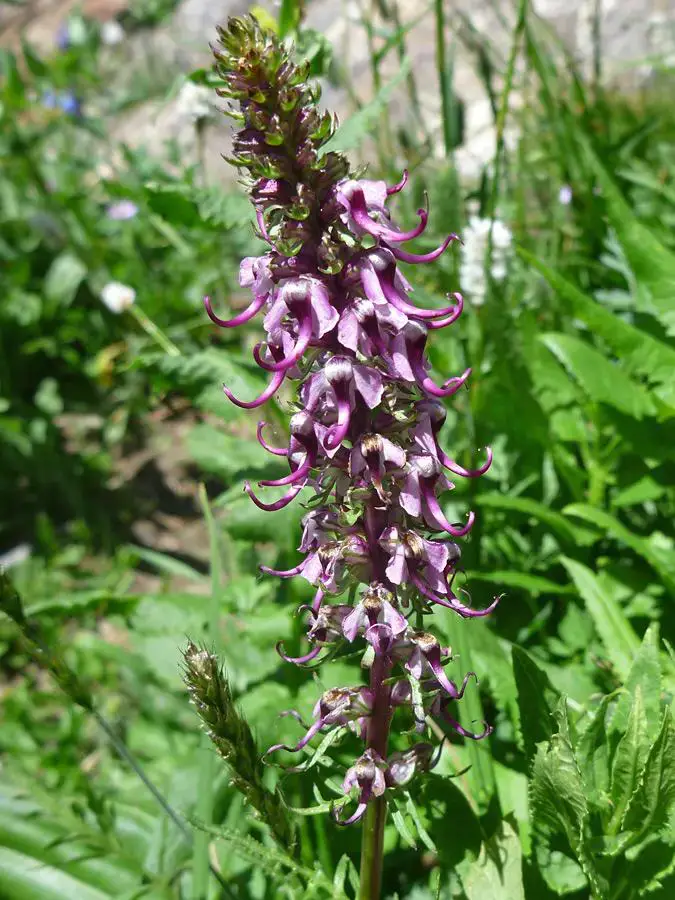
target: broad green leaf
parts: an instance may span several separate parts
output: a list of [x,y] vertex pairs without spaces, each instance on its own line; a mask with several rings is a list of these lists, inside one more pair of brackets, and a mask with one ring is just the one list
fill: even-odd
[[524,900],[525,896],[522,875],[522,853],[520,841],[517,833],[508,821],[504,820],[500,824],[497,832],[484,842],[477,859],[470,861],[465,860],[459,865],[458,871],[463,890],[468,900]]
[[627,677],[639,646],[639,639],[613,596],[604,590],[596,575],[589,568],[574,560],[562,556],[561,561],[572,579],[593,620],[608,655],[622,680]]
[[411,67],[410,60],[406,59],[401,65],[397,73],[392,80],[382,87],[373,99],[351,116],[344,124],[339,127],[330,139],[322,148],[322,153],[337,152],[342,152],[353,149],[359,146],[377,124],[382,114],[386,109],[395,90],[402,81],[407,77]]
[[670,888],[664,886],[663,892],[653,893],[658,888],[662,886],[664,877],[672,874],[675,870],[675,823],[671,814],[670,826],[658,840],[647,840],[640,846],[629,851],[629,864],[626,869],[628,880],[640,896],[648,895],[656,900],[664,900],[671,897],[673,884],[672,878],[668,879],[670,883]]
[[166,575],[188,579],[195,582],[206,582],[207,577],[186,563],[181,560],[164,553],[136,545],[128,545],[138,557],[143,561],[151,565],[160,572]]
[[586,295],[563,277],[523,249],[519,249],[518,253],[544,276],[552,288],[569,304],[574,315],[583,320],[593,334],[602,338],[614,351],[620,360],[621,366],[627,373],[641,375],[656,387],[655,393],[661,400],[675,407],[675,384],[671,375],[675,367],[675,350],[666,344],[620,318]]
[[358,892],[358,873],[353,863],[345,852],[340,859],[336,867],[333,882],[333,887],[336,897],[346,896],[346,883],[350,884],[355,893]]
[[613,810],[609,825],[609,831],[613,834],[617,834],[630,799],[638,784],[649,748],[647,725],[640,687],[638,686],[635,691],[626,730],[618,743],[612,764],[610,792],[613,804]]
[[657,623],[652,623],[647,630],[637,653],[625,684],[625,692],[620,695],[611,722],[611,730],[621,733],[626,729],[634,697],[639,689],[649,738],[653,740],[658,732],[661,720],[661,687],[662,677],[659,653],[659,628]]
[[520,719],[520,727],[523,746],[529,765],[531,765],[536,753],[536,744],[551,739],[554,729],[552,713],[559,696],[551,684],[546,674],[539,668],[526,651],[516,645],[512,650],[513,668],[517,688]]
[[664,496],[667,490],[666,486],[658,483],[655,479],[648,475],[645,475],[637,481],[621,490],[612,497],[611,505],[615,508],[627,508],[644,504],[645,502],[657,500]]
[[656,414],[656,408],[647,390],[641,385],[633,381],[617,363],[610,361],[589,343],[571,335],[555,333],[542,334],[540,339],[565,367],[593,401],[607,404],[637,419]]
[[[272,479],[288,472],[288,462],[285,467],[280,459],[266,452],[254,438],[247,439],[230,435],[208,424],[198,424],[189,431],[187,438],[187,446],[196,463],[205,471],[230,480],[246,474],[256,477],[268,476]],[[261,496],[265,496],[265,490],[261,489]]]
[[587,887],[588,882],[582,868],[576,860],[558,850],[552,850],[547,844],[539,842],[536,848],[536,861],[542,876],[550,889],[560,896],[578,892]]
[[495,699],[498,709],[506,711],[516,729],[519,721],[517,694],[509,645],[506,641],[500,640],[487,622],[474,622],[475,639],[473,643],[473,655],[479,672],[483,673],[481,680],[484,685],[486,680],[488,689]]
[[[486,808],[495,791],[495,779],[492,756],[487,741],[468,741],[466,749],[471,765],[468,775],[471,792],[478,806],[482,808]],[[467,622],[448,610],[442,609],[436,615],[439,626],[446,635],[454,653],[461,659],[463,671],[476,671],[473,655],[473,647],[478,635],[470,628],[466,628]],[[467,690],[459,706],[459,721],[466,729],[472,730],[485,720],[481,698],[478,690],[474,687]]]
[[672,545],[668,540],[662,549],[654,534],[648,539],[635,535],[615,517],[605,511],[587,504],[575,503],[565,507],[563,511],[565,515],[581,519],[594,525],[615,539],[625,544],[649,563],[663,580],[669,590],[675,592],[675,556]]
[[593,805],[604,809],[608,804],[608,794],[610,781],[609,750],[606,722],[609,704],[614,700],[613,694],[603,697],[601,703],[594,712],[588,725],[580,736],[575,748],[584,783],[588,789],[588,800]]
[[[473,581],[483,581],[507,588],[520,588],[536,598],[542,595],[553,595],[558,596],[575,592],[569,585],[561,585],[544,577],[527,572],[498,570],[487,573],[476,571],[471,571],[469,577]],[[508,603],[508,594],[504,601]]]
[[478,494],[476,501],[479,505],[497,509],[518,512],[536,519],[545,524],[563,540],[573,544],[585,546],[591,544],[597,537],[594,531],[584,528],[578,528],[571,525],[562,515],[545,504],[527,497],[516,497],[495,493]]
[[0,896],[5,900],[76,900],[107,900],[118,895],[118,885],[110,884],[110,891],[104,891],[90,886],[65,872],[42,861],[5,847],[0,847]]
[[640,782],[629,803],[622,825],[624,830],[643,836],[658,833],[668,820],[672,805],[675,801],[675,734],[672,723],[670,708],[666,708],[659,734],[649,751]]
[[300,532],[300,519],[304,512],[301,505],[302,493],[298,499],[281,510],[274,512],[262,510],[255,506],[248,496],[244,496],[240,485],[236,486],[219,497],[213,505],[223,509],[222,525],[232,537],[253,542],[269,542],[275,545],[278,551],[288,549],[291,543],[298,544]]
[[73,301],[74,297],[87,272],[85,264],[76,256],[68,251],[64,252],[55,258],[45,276],[43,291],[45,298],[53,304],[67,306]]
[[545,846],[549,846],[549,836],[561,834],[565,836],[573,853],[591,884],[594,897],[604,897],[605,893],[588,848],[585,830],[589,812],[586,791],[570,737],[565,697],[560,699],[556,713],[559,731],[553,735],[550,742],[538,745],[532,771],[530,795],[534,832]]
[[[454,869],[468,851],[475,858],[480,854],[482,833],[480,821],[469,803],[465,792],[458,787],[457,782],[434,771],[425,775],[424,780],[412,781],[412,787],[427,830],[438,851],[441,866],[447,869]],[[448,841],[448,822],[462,822],[462,841]]]

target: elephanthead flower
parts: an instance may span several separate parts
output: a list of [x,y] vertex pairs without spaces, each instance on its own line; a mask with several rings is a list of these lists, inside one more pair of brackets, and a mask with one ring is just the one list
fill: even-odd
[[[433,635],[432,612],[440,605],[465,619],[488,614],[498,601],[477,609],[455,584],[461,553],[458,541],[470,533],[476,517],[470,510],[451,521],[444,510],[444,495],[455,486],[447,478],[477,478],[489,469],[492,453],[476,468],[465,468],[442,450],[438,439],[446,415],[442,402],[466,387],[471,369],[441,379],[431,371],[426,346],[436,330],[450,326],[463,312],[463,297],[454,292],[442,309],[420,306],[398,264],[431,265],[458,237],[449,233],[437,248],[420,255],[405,246],[424,232],[430,212],[420,208],[411,225],[399,225],[389,206],[408,181],[405,173],[398,184],[352,177],[345,157],[323,149],[335,126],[331,117],[316,110],[317,92],[307,84],[308,67],[295,65],[289,49],[250,18],[231,18],[215,50],[221,95],[239,106],[231,161],[245,174],[265,254],[241,261],[240,284],[252,291],[249,305],[235,316],[223,317],[205,299],[206,312],[217,326],[229,329],[259,320],[265,335],[252,349],[253,359],[268,378],[266,387],[255,397],[235,396],[227,385],[224,389],[231,401],[247,410],[263,406],[285,384],[293,399],[288,440],[273,439],[265,422],[258,423],[257,440],[266,451],[288,464],[288,474],[244,489],[256,506],[271,513],[294,503],[307,502],[298,561],[283,571],[262,565],[262,572],[284,579],[300,576],[316,588],[313,601],[297,610],[307,616],[306,645],[293,656],[280,642],[276,647],[283,660],[301,666],[320,665],[324,657],[361,649],[369,685],[330,689],[319,698],[301,737],[294,745],[276,744],[265,753],[313,754],[314,740],[334,730],[356,732],[364,742],[363,752],[347,769],[342,786],[345,797],[333,809],[338,822],[345,825],[358,821],[369,807],[436,764],[434,745],[423,741],[390,753],[387,738],[401,716],[413,719],[415,732],[425,733],[430,716],[471,740],[487,736],[489,729],[474,733],[461,725],[454,710],[474,675],[451,677],[452,653]],[[474,219],[462,262],[476,299],[478,262],[482,279],[485,223]],[[503,278],[511,237],[507,227],[497,222],[493,231],[493,277]],[[266,499],[269,488],[283,491]]]

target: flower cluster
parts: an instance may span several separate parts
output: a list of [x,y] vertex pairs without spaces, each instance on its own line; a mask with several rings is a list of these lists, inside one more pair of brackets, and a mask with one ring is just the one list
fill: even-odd
[[[370,669],[369,685],[329,690],[316,702],[311,723],[295,746],[276,745],[266,752],[301,752],[318,733],[335,728],[351,728],[365,740],[364,752],[347,771],[343,785],[345,795],[355,794],[356,807],[343,824],[359,820],[370,801],[435,764],[434,750],[428,742],[417,742],[406,752],[387,753],[388,736],[393,715],[400,711],[422,735],[428,715],[440,718],[465,737],[479,739],[491,731],[467,732],[451,714],[452,703],[461,699],[472,672],[458,686],[445,670],[452,653],[423,626],[424,616],[440,605],[464,617],[484,616],[495,608],[473,609],[453,585],[461,554],[456,540],[471,531],[473,512],[462,522],[448,521],[439,498],[454,487],[448,477],[475,477],[486,471],[492,459],[489,449],[482,467],[468,471],[443,452],[437,440],[446,416],[442,400],[455,394],[468,380],[470,369],[439,384],[430,375],[425,353],[429,332],[452,324],[462,312],[462,296],[454,294],[445,308],[429,310],[416,305],[398,263],[432,263],[457,237],[451,233],[436,250],[418,256],[403,246],[426,230],[427,210],[418,209],[418,222],[406,231],[392,221],[387,202],[405,187],[407,176],[391,187],[380,181],[350,178],[344,158],[320,149],[333,130],[330,118],[315,112],[316,95],[306,84],[307,71],[292,62],[289,51],[261,32],[253,19],[233,19],[221,32],[216,57],[224,85],[220,93],[237,101],[242,128],[235,137],[233,163],[247,171],[260,234],[270,248],[262,256],[242,261],[239,282],[253,293],[249,307],[230,319],[220,319],[206,299],[207,314],[222,328],[239,326],[262,313],[265,339],[252,350],[257,364],[268,373],[268,385],[257,398],[235,397],[226,385],[227,397],[242,408],[257,408],[271,398],[286,380],[297,385],[287,447],[271,446],[260,422],[257,439],[267,451],[288,461],[288,475],[245,488],[254,503],[264,510],[279,510],[300,496],[307,506],[298,564],[285,572],[263,567],[264,572],[283,578],[299,576],[316,587],[313,603],[307,607],[309,651],[294,659],[277,647],[284,660],[303,666],[340,642],[365,646],[364,664]],[[266,488],[282,489],[281,497],[267,499]]]

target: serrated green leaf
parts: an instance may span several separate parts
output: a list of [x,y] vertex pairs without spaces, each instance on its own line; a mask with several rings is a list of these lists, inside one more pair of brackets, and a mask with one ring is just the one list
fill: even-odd
[[539,338],[565,367],[593,401],[607,404],[630,416],[639,419],[656,414],[656,408],[647,390],[629,377],[617,363],[611,361],[587,342],[568,334],[548,333]]
[[535,759],[536,745],[540,742],[549,740],[555,731],[552,713],[559,696],[545,673],[539,668],[526,651],[514,644],[512,652],[513,668],[518,695],[518,703],[520,719],[520,728],[524,750],[529,765]]
[[634,832],[641,837],[657,833],[668,820],[675,797],[675,734],[673,729],[670,708],[666,708],[663,718],[661,729],[654,743],[650,748],[640,781],[629,803],[622,825],[623,829]]
[[416,841],[406,822],[403,811],[393,800],[390,805],[390,812],[392,821],[396,829],[404,844],[416,850],[417,846]]
[[626,730],[618,743],[612,764],[610,792],[613,804],[613,812],[608,826],[610,833],[617,834],[629,802],[638,784],[649,749],[647,726],[641,690],[639,685],[635,691]]
[[243,835],[230,828],[208,824],[194,820],[193,825],[211,835],[224,840],[231,846],[233,850],[247,860],[253,863],[270,876],[279,877],[283,868],[308,878],[312,876],[312,872],[297,863],[289,856],[285,854],[276,846],[266,845],[247,835]]
[[661,668],[659,656],[659,630],[658,623],[652,623],[647,630],[627,678],[625,685],[625,692],[620,695],[611,722],[611,730],[621,733],[625,732],[631,711],[633,698],[639,688],[646,719],[647,731],[650,741],[655,738],[660,726],[661,718]]
[[589,144],[585,141],[585,152],[598,180],[607,205],[609,219],[639,285],[647,288],[650,296],[646,304],[660,320],[670,335],[675,334],[675,301],[672,288],[675,277],[675,255],[662,244],[651,231],[639,222],[630,206],[624,199],[614,182],[592,150]]
[[561,275],[551,269],[528,252],[519,247],[518,253],[545,277],[549,284],[569,304],[574,315],[583,320],[593,334],[602,338],[614,351],[620,359],[622,368],[630,374],[642,375],[652,384],[656,386],[655,395],[670,405],[675,405],[675,386],[671,375],[675,366],[675,349],[628,323],[584,294]]
[[605,886],[596,869],[587,843],[586,826],[589,813],[586,789],[571,741],[568,717],[565,698],[560,699],[556,712],[559,733],[553,735],[550,742],[538,745],[532,771],[530,796],[534,833],[548,847],[550,835],[564,835],[571,850],[591,884],[593,897],[605,898]]
[[346,885],[348,881],[354,891],[358,892],[358,873],[347,853],[343,854],[335,868],[335,872],[333,880],[333,888],[337,897],[346,896]]
[[606,723],[608,708],[610,704],[614,699],[614,695],[608,695],[602,698],[589,723],[581,735],[575,748],[584,783],[587,787],[589,800],[592,804],[601,808],[607,806],[610,779],[609,750]]
[[571,577],[593,620],[608,655],[622,680],[627,677],[639,646],[639,641],[632,627],[614,598],[602,586],[596,575],[589,569],[577,561],[562,556],[561,561]]

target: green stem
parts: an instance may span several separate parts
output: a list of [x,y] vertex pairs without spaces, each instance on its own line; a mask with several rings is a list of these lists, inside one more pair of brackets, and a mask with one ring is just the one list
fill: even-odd
[[369,804],[363,820],[361,860],[360,887],[359,900],[379,900],[381,892],[384,832],[384,828],[386,817],[386,799],[384,795],[372,800]]
[[164,333],[139,307],[134,304],[128,309],[145,332],[156,341],[169,356],[180,356],[181,352],[178,348]]
[[436,64],[440,86],[442,122],[444,144],[446,155],[451,156],[453,148],[453,132],[451,95],[447,67],[445,36],[444,0],[435,0],[436,48]]

